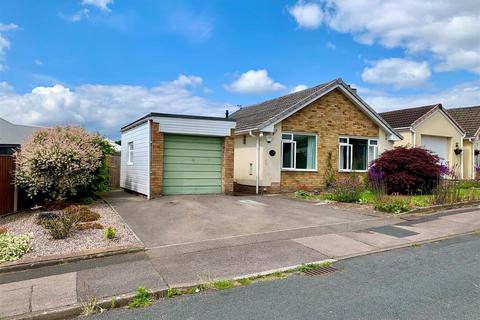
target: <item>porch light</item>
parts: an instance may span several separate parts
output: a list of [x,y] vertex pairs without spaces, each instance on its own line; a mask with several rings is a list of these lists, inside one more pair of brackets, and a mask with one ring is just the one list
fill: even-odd
[[454,150],[454,151],[456,155],[460,155],[461,154],[463,150],[460,148],[458,143],[457,142]]

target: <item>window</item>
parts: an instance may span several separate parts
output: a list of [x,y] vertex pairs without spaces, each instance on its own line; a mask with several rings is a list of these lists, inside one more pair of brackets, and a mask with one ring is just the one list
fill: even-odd
[[133,142],[129,142],[128,145],[128,164],[133,164],[133,159],[134,147]]
[[339,171],[366,171],[371,161],[375,160],[378,156],[378,140],[374,139],[368,139],[352,137],[339,137]]
[[282,169],[291,170],[316,170],[317,148],[317,138],[315,134],[307,134],[285,133],[282,136]]

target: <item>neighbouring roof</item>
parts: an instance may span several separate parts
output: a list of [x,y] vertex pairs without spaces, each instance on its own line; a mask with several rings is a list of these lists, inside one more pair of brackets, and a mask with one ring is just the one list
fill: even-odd
[[0,117],[0,145],[21,145],[25,139],[30,135],[36,130],[41,129],[41,127],[22,125],[14,124]]
[[435,105],[430,105],[418,107],[410,108],[403,109],[380,113],[380,114],[392,127],[397,129],[400,128],[408,128],[414,126],[415,122],[420,119],[439,105],[440,104],[433,104]]
[[410,108],[403,109],[380,113],[380,116],[388,122],[392,127],[396,129],[407,128],[414,128],[423,121],[439,110],[451,121],[453,125],[457,127],[460,132],[465,133],[465,131],[461,125],[443,108],[442,104],[434,104],[425,106]]
[[463,128],[466,132],[466,138],[473,138],[477,136],[480,132],[480,106],[473,106],[471,107],[467,107],[448,109],[447,111]]
[[353,89],[340,78],[326,83],[322,84],[300,91],[292,93],[256,104],[241,108],[232,114],[230,118],[237,121],[236,132],[242,132],[252,130],[260,130],[285,118],[309,104],[334,89],[340,87],[350,94],[369,116],[378,124],[391,134],[401,139],[402,137],[365,102],[359,97]]

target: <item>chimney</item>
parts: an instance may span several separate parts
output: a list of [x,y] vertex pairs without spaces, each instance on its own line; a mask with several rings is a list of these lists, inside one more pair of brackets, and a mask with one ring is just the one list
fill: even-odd
[[348,85],[349,89],[356,94],[357,94],[357,89],[353,87],[349,84]]
[[229,117],[229,113],[228,108],[225,112],[225,118],[228,118]]

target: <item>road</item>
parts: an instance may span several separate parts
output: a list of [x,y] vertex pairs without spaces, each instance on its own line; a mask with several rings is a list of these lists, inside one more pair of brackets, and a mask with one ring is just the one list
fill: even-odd
[[210,291],[192,295],[160,300],[150,307],[136,310],[120,309],[106,312],[88,319],[106,319],[143,319],[311,319],[474,319],[480,319],[480,234],[475,234],[415,247],[411,247],[344,260],[334,265],[342,271],[322,276],[293,276],[286,279],[259,283],[219,292]]

